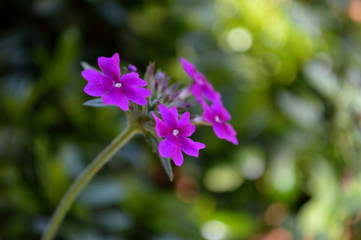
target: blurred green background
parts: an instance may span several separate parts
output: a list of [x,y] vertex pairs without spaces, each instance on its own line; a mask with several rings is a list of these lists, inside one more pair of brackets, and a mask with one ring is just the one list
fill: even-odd
[[222,94],[224,103],[233,116],[232,123],[238,133],[238,147],[216,137],[211,128],[199,127],[193,138],[207,145],[198,158],[186,157],[183,167],[175,167],[175,181],[169,182],[156,155],[141,136],[136,137],[105,166],[82,193],[62,224],[57,239],[149,239],[154,240],[179,239],[196,239],[219,240],[223,239],[284,240],[298,239],[317,240],[361,239],[361,28],[361,1],[357,0],[207,0],[136,0],[132,1],[100,0],[63,1],[59,0],[2,0],[0,6],[0,239],[38,239],[44,227],[64,192],[78,174],[125,126],[124,114],[118,107],[92,108],[81,105],[90,98],[82,90],[86,82],[81,76],[80,60],[95,65],[98,56],[110,56],[118,51],[123,66],[134,63],[142,73],[151,60],[175,80],[190,83],[178,60],[182,56],[195,63]]

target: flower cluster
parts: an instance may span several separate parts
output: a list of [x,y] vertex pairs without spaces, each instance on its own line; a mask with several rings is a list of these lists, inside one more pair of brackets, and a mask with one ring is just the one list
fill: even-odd
[[[221,94],[214,90],[213,86],[207,80],[202,73],[198,72],[193,64],[187,61],[183,57],[180,60],[186,73],[194,80],[194,82],[191,87],[193,95],[196,97],[196,101],[202,105],[204,111],[203,114],[203,119],[212,125],[215,133],[220,139],[225,139],[231,142],[236,145],[239,143],[236,137],[236,133],[232,126],[225,122],[230,121],[231,117],[227,110],[223,106],[221,99]],[[213,104],[210,108],[205,99],[209,100]]]
[[[163,158],[172,158],[175,164],[179,167],[183,162],[183,152],[188,155],[198,157],[199,150],[205,148],[204,143],[196,142],[189,138],[196,130],[196,124],[212,125],[214,131],[217,137],[228,141],[236,145],[239,143],[236,137],[236,132],[228,122],[231,118],[229,112],[224,108],[220,93],[216,91],[212,85],[201,72],[197,71],[194,65],[183,58],[180,61],[185,71],[193,81],[193,83],[179,90],[177,84],[169,85],[169,78],[161,71],[154,72],[154,64],[150,64],[147,69],[144,80],[140,78],[135,66],[129,65],[125,74],[121,75],[119,54],[115,53],[111,58],[99,57],[98,62],[101,72],[89,67],[83,71],[82,75],[88,82],[84,89],[85,94],[96,97],[101,97],[101,106],[110,105],[115,105],[126,112],[133,117],[133,120],[138,122],[140,127],[144,134],[157,142],[159,155]],[[188,109],[193,103],[197,103],[202,106],[203,112],[201,116],[191,118]],[[95,100],[89,100],[87,105],[92,105]],[[184,112],[179,118],[178,110]],[[195,101],[190,101],[192,96]],[[96,106],[100,106],[98,100]],[[143,107],[137,107],[138,104]]]

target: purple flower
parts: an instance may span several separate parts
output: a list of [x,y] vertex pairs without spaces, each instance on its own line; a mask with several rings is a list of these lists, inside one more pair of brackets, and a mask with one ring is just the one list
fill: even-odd
[[223,106],[222,102],[221,101],[217,101],[213,103],[211,107],[203,100],[198,100],[202,105],[204,111],[203,114],[203,119],[208,122],[212,124],[213,128],[214,131],[217,137],[221,139],[224,139],[236,145],[238,145],[238,141],[236,137],[236,132],[230,124],[225,122],[230,121],[231,117],[231,116],[228,112]]
[[214,88],[209,82],[203,74],[197,71],[194,65],[183,58],[180,58],[180,62],[181,62],[186,73],[195,81],[192,86],[191,90],[193,94],[196,98],[203,98],[203,94],[209,100],[213,102],[221,99],[221,96]]
[[146,105],[147,103],[146,97],[150,96],[151,92],[149,89],[141,88],[142,86],[146,86],[147,82],[139,78],[139,74],[134,72],[125,74],[120,77],[120,69],[119,64],[120,62],[118,53],[115,53],[111,58],[101,57],[98,58],[98,64],[103,74],[93,69],[87,69],[82,71],[82,75],[88,82],[84,89],[85,93],[91,96],[97,97],[101,96],[104,104],[109,105],[113,104],[119,106],[123,111],[128,111],[129,107],[129,100],[139,105]]
[[190,123],[190,116],[189,112],[185,112],[178,121],[178,111],[174,106],[170,109],[163,105],[159,105],[159,110],[164,122],[161,120],[152,112],[154,118],[156,122],[155,129],[158,137],[165,138],[158,146],[158,150],[161,156],[165,158],[172,157],[174,162],[177,166],[181,166],[183,162],[183,156],[181,151],[191,156],[198,157],[199,150],[205,148],[205,146],[203,143],[195,142],[189,138],[193,133],[195,131],[196,127]]

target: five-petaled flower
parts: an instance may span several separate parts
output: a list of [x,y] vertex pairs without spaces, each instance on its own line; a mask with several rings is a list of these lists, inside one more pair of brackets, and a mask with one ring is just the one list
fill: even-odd
[[179,58],[185,71],[194,81],[194,82],[191,88],[192,93],[198,100],[199,98],[203,99],[203,95],[209,100],[213,102],[216,101],[220,100],[221,96],[214,88],[212,85],[206,78],[202,73],[198,72],[194,65],[183,58]]
[[87,69],[82,71],[82,75],[88,82],[84,89],[85,93],[91,96],[97,97],[101,96],[104,104],[109,105],[113,104],[119,106],[123,111],[128,111],[129,107],[129,100],[139,105],[146,105],[147,101],[145,98],[151,95],[151,91],[142,87],[147,85],[147,82],[139,78],[139,74],[135,72],[125,74],[120,77],[120,69],[119,64],[120,62],[118,53],[115,53],[111,58],[101,57],[98,58],[98,64],[103,74],[93,69]]
[[199,142],[195,142],[189,138],[193,133],[195,131],[196,127],[190,123],[190,116],[189,112],[185,112],[178,121],[178,111],[174,106],[170,109],[163,105],[159,105],[159,111],[164,121],[164,122],[160,119],[152,112],[154,118],[156,123],[155,129],[159,138],[166,138],[161,141],[158,147],[159,154],[164,158],[168,157],[172,157],[174,162],[177,166],[181,166],[184,160],[183,156],[181,151],[191,156],[198,157],[199,150],[205,148],[204,144]]
[[213,103],[211,107],[203,100],[198,99],[198,101],[202,106],[204,111],[203,114],[203,119],[208,122],[212,124],[213,128],[214,131],[217,137],[221,139],[224,139],[236,145],[238,145],[238,141],[236,137],[236,132],[231,125],[231,124],[225,122],[230,121],[231,117],[231,116],[228,112],[223,106],[222,102],[221,101],[217,101]]

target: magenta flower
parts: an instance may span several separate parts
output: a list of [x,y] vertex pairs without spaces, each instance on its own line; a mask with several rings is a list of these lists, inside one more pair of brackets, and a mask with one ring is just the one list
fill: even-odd
[[197,71],[194,65],[183,58],[180,58],[180,62],[181,62],[186,73],[195,81],[192,86],[191,90],[193,95],[197,98],[203,98],[203,94],[209,100],[213,102],[216,101],[220,100],[221,96],[214,88],[209,82],[203,74]]
[[161,141],[158,147],[159,154],[165,158],[172,157],[174,162],[177,166],[181,166],[184,160],[183,156],[181,151],[191,156],[198,157],[199,150],[205,148],[205,146],[203,143],[195,142],[189,138],[193,133],[195,131],[196,127],[190,123],[190,116],[189,112],[185,112],[178,121],[178,111],[174,106],[170,109],[163,105],[159,105],[159,110],[164,122],[161,120],[152,112],[154,118],[156,122],[155,129],[158,136],[165,139]]
[[236,137],[236,132],[230,124],[225,122],[230,121],[231,117],[231,116],[228,112],[223,106],[222,102],[221,101],[217,101],[213,103],[211,107],[203,100],[199,101],[202,105],[204,111],[203,114],[203,119],[208,122],[212,124],[213,128],[214,131],[217,137],[221,139],[224,139],[236,145],[238,145],[238,141]]
[[120,62],[118,53],[115,53],[111,58],[101,57],[98,58],[98,64],[103,74],[95,70],[89,69],[82,71],[82,75],[88,82],[84,89],[85,93],[91,96],[98,97],[100,96],[105,104],[109,105],[113,104],[119,106],[123,111],[128,111],[129,107],[129,100],[139,105],[146,105],[147,101],[145,98],[151,95],[151,90],[140,87],[147,86],[147,82],[139,78],[139,74],[135,72],[125,74],[120,77],[120,69],[119,64]]

